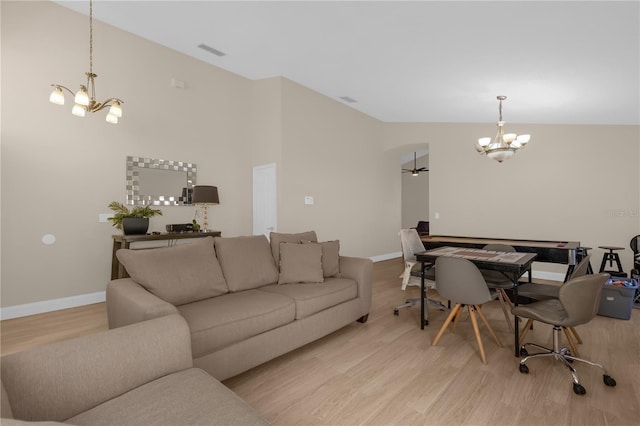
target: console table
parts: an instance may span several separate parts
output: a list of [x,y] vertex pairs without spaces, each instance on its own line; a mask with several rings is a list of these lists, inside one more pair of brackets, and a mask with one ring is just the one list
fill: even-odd
[[221,235],[221,231],[209,231],[207,232],[193,232],[167,233],[136,235],[113,235],[112,267],[111,274],[111,279],[125,278],[129,276],[125,268],[119,261],[116,255],[116,251],[123,248],[125,249],[129,249],[131,244],[137,242],[156,241],[160,241],[164,240],[169,242],[169,246],[175,240],[197,238],[201,238],[209,236],[215,237]]

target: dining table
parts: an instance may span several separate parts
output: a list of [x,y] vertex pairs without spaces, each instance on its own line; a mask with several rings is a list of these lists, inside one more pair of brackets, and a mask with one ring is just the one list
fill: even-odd
[[[528,281],[531,282],[531,266],[537,255],[536,253],[509,252],[492,251],[480,249],[450,246],[443,246],[415,254],[417,261],[421,263],[421,330],[425,325],[425,305],[424,301],[426,296],[425,277],[425,271],[435,266],[436,259],[441,256],[449,256],[467,259],[473,263],[480,269],[498,271],[513,282],[513,304],[518,306],[518,296],[517,289],[520,278],[529,271]],[[519,324],[518,317],[514,315],[514,355],[519,358]]]

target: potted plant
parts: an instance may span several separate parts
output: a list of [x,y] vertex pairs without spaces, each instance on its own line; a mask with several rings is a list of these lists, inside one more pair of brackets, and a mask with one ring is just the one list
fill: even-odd
[[143,206],[133,207],[131,210],[121,203],[113,201],[108,206],[114,213],[113,217],[108,218],[112,225],[118,229],[123,229],[125,235],[131,235],[146,234],[149,224],[149,218],[158,215],[163,215],[162,211],[158,209],[154,209],[149,206]]

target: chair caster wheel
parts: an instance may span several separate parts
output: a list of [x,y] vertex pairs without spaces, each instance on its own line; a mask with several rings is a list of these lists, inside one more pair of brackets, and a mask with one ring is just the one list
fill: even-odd
[[519,367],[519,371],[524,374],[528,374],[529,372],[529,370],[526,364],[520,364]]
[[519,353],[520,357],[527,357],[529,355],[527,350],[523,347],[521,347]]
[[399,311],[398,309],[394,309],[393,313],[395,316],[399,316]]
[[578,395],[584,395],[586,394],[586,390],[582,385],[575,383],[573,385],[573,391]]
[[613,387],[614,386],[616,386],[616,382],[615,379],[608,375],[603,375],[603,380],[605,384],[605,385]]

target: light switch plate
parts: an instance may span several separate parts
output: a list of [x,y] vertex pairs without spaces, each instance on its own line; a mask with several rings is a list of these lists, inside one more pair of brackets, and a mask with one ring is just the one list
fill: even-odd
[[305,196],[304,199],[305,205],[313,205],[314,203],[313,196]]

